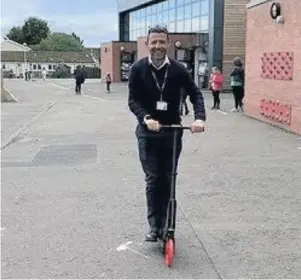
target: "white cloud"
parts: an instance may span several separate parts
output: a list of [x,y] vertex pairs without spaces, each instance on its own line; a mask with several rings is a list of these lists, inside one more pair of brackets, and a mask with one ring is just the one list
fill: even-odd
[[40,1],[36,0],[32,0],[20,1],[14,5],[11,0],[1,0],[1,32],[2,34],[7,32],[15,25],[22,25],[26,18],[37,13],[40,6]]
[[[78,14],[62,16],[55,16],[50,18],[44,17],[43,18],[48,21],[50,26],[51,30],[65,32],[69,33],[73,32],[83,39],[84,39],[86,44],[89,44],[89,38],[93,38],[93,42],[99,38],[99,44],[101,39],[101,38],[110,37],[118,32],[118,22],[117,13],[113,13],[111,12],[107,13],[104,11],[99,11],[92,14]],[[110,39],[116,39],[115,37]]]
[[36,16],[42,18],[48,22],[51,30],[57,32],[75,33],[85,41],[85,45],[89,46],[98,45],[103,41],[117,40],[118,24],[117,10],[116,13],[104,10],[86,14],[69,14],[62,16],[55,15],[49,16],[39,12],[43,10],[42,1],[38,0],[19,0],[16,5],[12,5],[11,0],[1,0],[1,33],[3,35],[9,31],[13,25],[22,25],[25,20],[30,16]]

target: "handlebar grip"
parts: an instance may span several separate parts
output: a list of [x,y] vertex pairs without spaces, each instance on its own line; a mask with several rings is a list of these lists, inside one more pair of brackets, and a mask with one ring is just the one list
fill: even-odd
[[189,126],[185,126],[178,124],[174,124],[170,125],[161,125],[161,128],[173,128],[187,130],[191,130],[191,127]]

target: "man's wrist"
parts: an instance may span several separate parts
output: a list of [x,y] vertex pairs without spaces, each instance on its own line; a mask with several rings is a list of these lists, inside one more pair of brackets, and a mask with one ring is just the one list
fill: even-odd
[[146,121],[151,119],[151,116],[149,115],[145,115],[143,119],[144,122],[146,122]]

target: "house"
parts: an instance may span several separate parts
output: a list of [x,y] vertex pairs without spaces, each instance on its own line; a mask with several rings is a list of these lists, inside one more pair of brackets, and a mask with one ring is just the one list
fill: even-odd
[[17,43],[8,39],[1,40],[1,68],[5,77],[10,73],[16,77],[23,77],[26,70],[33,72],[33,77],[39,76],[44,68],[45,68],[49,75],[56,70],[59,65],[65,65],[70,69],[70,73],[73,73],[76,67],[80,65],[85,67],[100,68],[100,48],[86,48],[82,51],[35,51],[28,47]]
[[27,52],[7,51],[1,51],[1,59],[2,69],[4,72],[11,72],[12,70],[14,76],[19,77],[24,75],[25,70],[32,71],[33,77],[37,76],[44,68],[49,73],[54,72],[59,65],[64,65],[69,67],[71,73],[73,73],[76,67],[79,65],[87,67],[99,68],[100,66],[99,60],[94,57],[91,54],[84,51],[70,51],[66,52],[52,51],[31,51]]

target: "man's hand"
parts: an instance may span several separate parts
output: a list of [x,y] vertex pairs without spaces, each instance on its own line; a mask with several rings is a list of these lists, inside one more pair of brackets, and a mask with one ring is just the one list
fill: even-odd
[[191,125],[191,129],[192,133],[197,133],[204,132],[205,128],[205,124],[204,121],[200,120],[195,120]]
[[154,131],[158,132],[160,129],[160,125],[158,121],[151,119],[147,119],[149,120],[145,120],[145,125],[146,123],[147,127],[150,131]]

